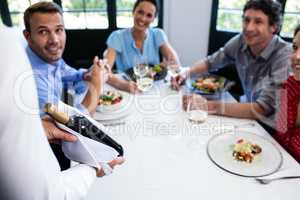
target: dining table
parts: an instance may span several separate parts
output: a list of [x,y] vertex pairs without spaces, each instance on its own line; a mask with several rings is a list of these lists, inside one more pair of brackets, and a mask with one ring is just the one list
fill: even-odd
[[[169,84],[163,80],[156,82],[149,91],[138,94],[127,94],[127,101],[120,112],[125,112],[122,118],[118,119],[118,123],[108,123],[106,127],[110,130],[111,136],[123,146],[125,163],[115,168],[112,174],[96,180],[89,191],[86,200],[93,200],[142,200],[163,200],[167,199],[178,200],[186,199],[191,200],[207,199],[218,200],[222,199],[239,200],[268,200],[297,200],[300,196],[300,179],[287,179],[275,181],[269,184],[261,184],[253,177],[246,177],[229,172],[216,165],[208,156],[207,145],[211,138],[221,134],[232,134],[236,132],[243,131],[259,135],[278,148],[282,156],[282,162],[278,171],[299,168],[299,164],[279,145],[261,125],[254,120],[220,116],[210,114],[204,123],[191,123],[188,119],[187,114],[182,108],[182,100],[183,90],[177,91],[171,89]],[[235,101],[228,92],[222,92],[219,100],[230,101]],[[101,112],[96,112],[95,119],[101,119]]]

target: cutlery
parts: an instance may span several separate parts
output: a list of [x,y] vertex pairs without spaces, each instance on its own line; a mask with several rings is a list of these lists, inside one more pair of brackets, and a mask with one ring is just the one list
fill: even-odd
[[245,127],[254,127],[255,125],[255,123],[253,122],[248,122],[250,123],[246,123],[237,125],[233,125],[234,129],[237,129]]
[[262,184],[268,184],[272,182],[273,181],[279,180],[288,179],[300,178],[300,171],[297,167],[297,169],[284,169],[279,171],[274,174],[269,175],[267,176],[255,178],[257,179],[255,180]]
[[256,178],[255,180],[262,184],[268,184],[272,182],[272,181],[286,179],[291,179],[300,178],[300,174],[299,176],[290,175],[292,176],[281,176],[273,178]]

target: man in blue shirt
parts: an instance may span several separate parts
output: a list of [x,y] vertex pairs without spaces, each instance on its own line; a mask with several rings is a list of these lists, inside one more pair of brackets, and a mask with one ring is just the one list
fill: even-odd
[[51,2],[41,2],[31,6],[25,11],[24,16],[25,29],[23,33],[28,43],[28,47],[26,49],[27,54],[31,63],[38,91],[39,105],[43,126],[48,135],[53,135],[55,139],[60,139],[68,141],[76,141],[76,137],[57,128],[50,117],[46,116],[43,110],[45,103],[49,102],[50,103],[57,104],[61,98],[63,85],[66,84],[73,86],[75,91],[79,95],[84,96],[82,102],[77,102],[75,106],[82,111],[92,114],[95,112],[102,83],[105,71],[103,63],[96,56],[93,62],[93,65],[90,71],[76,70],[67,65],[62,58],[65,46],[66,36],[61,7],[56,4]]

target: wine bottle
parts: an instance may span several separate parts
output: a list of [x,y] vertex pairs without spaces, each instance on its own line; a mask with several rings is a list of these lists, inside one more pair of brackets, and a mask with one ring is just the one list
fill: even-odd
[[63,124],[69,128],[81,134],[82,135],[107,145],[115,149],[119,154],[118,156],[123,156],[123,149],[121,145],[119,144],[113,139],[106,134],[96,126],[92,123],[85,117],[81,115],[68,116],[66,113],[60,112],[58,110],[56,106],[50,103],[47,103],[44,108],[45,112],[55,120]]

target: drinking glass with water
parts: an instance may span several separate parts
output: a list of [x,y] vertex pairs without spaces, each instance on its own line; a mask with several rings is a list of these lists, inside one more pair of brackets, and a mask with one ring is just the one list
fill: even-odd
[[202,96],[193,94],[189,100],[188,104],[187,105],[187,110],[188,118],[191,122],[196,123],[201,123],[205,122],[208,116],[208,109],[207,100],[203,97]]

